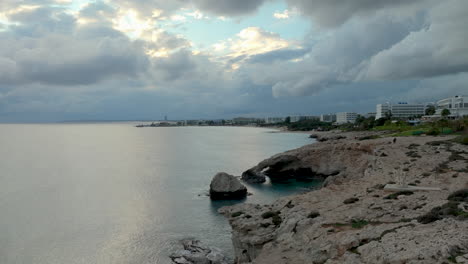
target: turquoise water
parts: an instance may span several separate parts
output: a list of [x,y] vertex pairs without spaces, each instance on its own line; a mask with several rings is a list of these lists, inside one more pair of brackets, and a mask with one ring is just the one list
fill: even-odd
[[[232,253],[229,223],[215,211],[227,202],[212,202],[204,195],[214,174],[221,171],[236,175],[274,154],[312,142],[305,134],[275,133],[268,129],[224,127],[135,128],[132,123],[104,123],[94,124],[0,125],[0,264],[33,263],[38,264],[61,263],[168,263],[168,255],[177,245],[178,240],[189,237],[193,237]],[[312,184],[268,185],[247,186],[252,194],[245,202],[268,203],[281,196],[301,191]]]

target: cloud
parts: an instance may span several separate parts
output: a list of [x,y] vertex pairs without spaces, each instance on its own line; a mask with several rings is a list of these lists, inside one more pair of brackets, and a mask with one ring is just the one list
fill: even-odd
[[95,23],[101,23],[110,24],[113,17],[117,16],[117,9],[101,1],[97,1],[93,2],[87,4],[79,10],[78,16],[78,23],[82,24]]
[[[0,33],[0,66],[5,68],[0,75],[0,85],[27,85],[36,83],[60,86],[66,85],[71,86],[89,85],[112,79],[139,79],[148,69],[150,60],[147,54],[150,50],[158,51],[165,48],[169,52],[189,45],[185,39],[172,35],[160,30],[142,32],[143,40],[131,40],[123,33],[112,28],[112,23],[99,23],[107,18],[107,16],[114,14],[114,9],[101,3],[96,3],[85,6],[79,13],[77,17],[67,13],[62,8],[44,7],[22,9],[8,14],[7,18],[11,21],[19,23],[8,26],[8,30]],[[75,22],[81,18],[91,21],[83,24]]]
[[468,24],[468,2],[461,0],[451,0],[442,2],[431,9],[428,16],[429,26],[422,29],[411,33],[401,41],[393,46],[378,53],[364,63],[360,78],[362,79],[393,80],[413,78],[424,78],[464,72],[468,72],[468,47],[465,42],[468,40],[468,31],[465,29]]
[[465,27],[468,22],[467,4],[462,0],[435,1],[431,0],[396,1],[368,0],[344,1],[330,0],[286,0],[289,5],[287,11],[275,13],[278,19],[290,17],[296,9],[313,20],[310,33],[301,40],[288,40],[278,34],[255,26],[245,28],[231,38],[218,43],[210,50],[194,50],[190,39],[166,31],[171,17],[180,20],[185,17],[187,24],[198,18],[214,23],[217,16],[231,17],[252,14],[267,0],[248,1],[178,0],[171,1],[153,0],[123,0],[93,1],[77,10],[66,9],[69,3],[55,0],[23,0],[19,6],[17,1],[5,0],[0,2],[1,23],[0,42],[0,120],[14,118],[14,113],[22,113],[21,118],[42,113],[50,119],[83,118],[97,118],[95,113],[102,113],[101,118],[130,118],[147,117],[169,111],[193,117],[287,112],[299,113],[330,112],[329,100],[334,100],[336,110],[371,111],[374,104],[389,98],[400,98],[409,102],[411,98],[438,98],[448,93],[463,93],[467,79],[468,52],[465,44],[468,37]]
[[264,64],[269,63],[280,61],[301,60],[306,54],[310,52],[310,48],[304,48],[298,47],[296,48],[284,48],[251,56],[248,61],[248,63],[255,64],[260,63]]
[[278,19],[286,19],[290,18],[290,14],[289,10],[285,10],[282,12],[276,12],[273,14],[273,18],[274,17]]
[[0,45],[10,45],[15,42],[16,49],[14,54],[2,54],[6,60],[13,61],[16,69],[7,80],[14,80],[18,83],[32,83],[36,82],[40,83],[56,85],[78,85],[95,83],[107,78],[130,76],[136,76],[140,70],[144,70],[146,58],[143,53],[125,38],[115,38],[87,39],[71,38],[68,36],[62,36],[54,35],[36,41],[32,43],[28,40],[22,40],[10,39],[4,42]]
[[303,48],[295,49],[282,49],[255,56],[245,65],[240,70],[244,75],[249,77],[255,84],[264,85],[271,85],[273,94],[277,96],[304,96],[316,94],[336,85],[354,82],[362,62],[381,51],[389,48],[398,43],[414,30],[423,27],[425,20],[421,17],[397,19],[389,15],[380,15],[367,19],[364,23],[360,21],[353,21],[329,32],[329,35],[317,41],[308,38],[298,45]]
[[193,3],[200,9],[206,12],[218,15],[225,16],[237,16],[241,15],[250,14],[256,11],[266,0],[238,0],[234,1],[230,0],[194,0]]
[[[253,60],[258,62],[270,60],[267,57],[276,54],[286,57],[289,49],[289,53],[297,49],[301,48],[294,43],[282,38],[277,34],[272,32],[266,31],[258,27],[249,27],[240,31],[236,36],[236,38],[221,42],[213,45],[214,50],[222,54],[225,54],[223,59],[229,65],[228,68],[234,70],[240,67],[242,63],[248,60]],[[279,53],[271,53],[276,51]]]
[[386,0],[355,0],[351,1],[331,0],[286,0],[290,6],[295,7],[304,15],[311,17],[316,22],[320,25],[326,27],[335,27],[344,23],[353,17],[358,16],[371,15],[380,10],[387,9],[398,9],[399,12],[403,9],[410,9],[419,4],[430,2],[426,0],[394,0],[390,1]]

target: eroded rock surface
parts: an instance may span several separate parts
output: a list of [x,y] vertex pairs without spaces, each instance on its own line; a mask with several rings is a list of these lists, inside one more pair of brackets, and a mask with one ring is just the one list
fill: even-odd
[[219,172],[221,173],[216,174],[212,180],[210,186],[210,198],[214,200],[235,199],[244,199],[247,195],[247,189],[236,177],[223,172]]
[[[337,263],[430,263],[466,263],[468,254],[468,202],[464,199],[468,186],[468,150],[466,146],[447,142],[451,137],[403,137],[394,142],[392,138],[361,140],[354,135],[345,140],[328,141],[310,145],[275,156],[262,162],[250,170],[273,177],[297,177],[297,171],[309,169],[307,177],[327,177],[327,185],[318,191],[282,198],[270,205],[241,204],[219,209],[229,220],[232,227],[232,237],[237,263],[324,263],[328,264]],[[440,187],[441,191],[419,192],[400,194],[383,190],[386,183],[393,183],[403,175],[409,185]],[[437,215],[434,220],[424,222],[417,220],[431,212]]]
[[[357,175],[362,175],[368,164],[368,159],[362,157],[372,155],[372,146],[368,144],[357,142],[350,143],[344,140],[339,140],[332,142],[326,142],[318,144],[314,144],[280,154],[274,156],[261,162],[256,166],[246,171],[242,176],[242,180],[252,183],[260,183],[265,181],[265,176],[268,176],[271,180],[280,182],[292,179],[303,181],[318,180],[323,180],[331,176],[325,183],[328,184],[332,181],[341,181],[348,177],[353,177]],[[342,136],[341,138],[347,138]]]
[[180,264],[227,264],[231,262],[225,257],[220,249],[214,247],[210,247],[203,245],[200,241],[188,239],[181,241],[184,249],[174,253],[170,257],[173,263]]

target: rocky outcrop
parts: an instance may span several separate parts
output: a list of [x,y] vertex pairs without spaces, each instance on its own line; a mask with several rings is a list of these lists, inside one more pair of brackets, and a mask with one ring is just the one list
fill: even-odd
[[276,155],[259,163],[259,164],[243,173],[242,180],[252,183],[261,183],[265,181],[265,176],[268,176],[272,182],[281,182],[293,179],[301,181],[323,180],[331,176],[334,178],[326,181],[328,185],[332,179],[334,181],[339,181],[347,177],[357,177],[363,173],[367,166],[369,160],[368,156],[372,155],[372,145],[359,143],[348,143],[344,142],[338,144],[327,142],[325,143],[315,144],[309,145],[299,149]]
[[214,200],[240,199],[246,198],[247,194],[247,189],[236,177],[223,172],[219,172],[221,173],[216,174],[212,180],[210,186],[210,198]]
[[183,246],[183,250],[180,250],[170,256],[173,263],[180,264],[227,264],[231,262],[225,257],[220,249],[214,247],[210,247],[203,245],[200,241],[187,239],[182,241],[181,242]]
[[[372,139],[360,141],[354,135],[347,137],[351,140],[318,143],[278,155],[264,161],[249,171],[265,174],[269,177],[297,177],[296,173],[306,168],[312,177],[327,177],[328,184],[321,189],[303,194],[282,198],[270,205],[239,204],[234,206],[221,208],[220,212],[228,218],[232,229],[232,237],[237,263],[282,263],[286,264],[315,263],[335,264],[340,263],[372,264],[387,263],[419,263],[423,264],[466,263],[468,253],[468,204],[466,200],[468,184],[468,150],[466,146],[450,143],[431,143],[435,140],[446,140],[451,138],[423,137],[401,137],[394,144],[391,138]],[[407,184],[441,188],[441,191],[403,193],[384,191],[385,184],[396,181],[396,177],[405,173]]]
[[266,180],[266,176],[260,171],[256,171],[255,167],[244,172],[241,177],[242,180],[248,183],[255,183],[253,184],[260,183],[264,183]]

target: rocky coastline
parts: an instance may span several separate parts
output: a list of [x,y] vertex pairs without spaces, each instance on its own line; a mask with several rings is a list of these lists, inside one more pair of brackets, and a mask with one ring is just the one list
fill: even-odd
[[[290,178],[298,180],[323,179],[325,184],[321,189],[303,194],[282,198],[269,205],[242,204],[220,208],[220,213],[227,217],[232,228],[232,239],[235,251],[236,263],[380,263],[468,263],[468,150],[466,146],[451,142],[451,137],[432,137],[428,136],[391,138],[372,133],[333,133],[327,132],[316,135],[319,142],[279,154],[263,161],[243,174],[241,179],[250,183],[261,183],[268,177],[273,181],[280,181]],[[388,191],[383,187],[403,179],[411,186],[438,187],[439,191]]]

